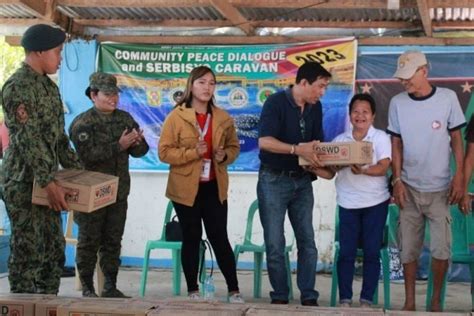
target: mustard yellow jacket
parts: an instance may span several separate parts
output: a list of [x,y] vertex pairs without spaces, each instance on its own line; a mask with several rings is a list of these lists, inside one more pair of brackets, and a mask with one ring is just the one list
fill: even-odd
[[[199,137],[195,112],[194,108],[186,108],[183,104],[172,110],[166,119],[162,127],[159,143],[158,154],[161,161],[170,164],[170,169],[167,186],[166,195],[172,201],[189,206],[193,206],[198,191],[200,174],[201,172],[203,161],[197,154],[196,147]],[[233,120],[227,112],[214,106],[212,109],[212,144],[213,150],[219,146],[223,146],[226,153],[226,158],[223,162],[219,163],[213,160],[219,194],[219,198],[222,204],[227,199],[228,185],[228,180],[227,165],[231,164],[237,157],[240,151],[239,141],[236,134]]]

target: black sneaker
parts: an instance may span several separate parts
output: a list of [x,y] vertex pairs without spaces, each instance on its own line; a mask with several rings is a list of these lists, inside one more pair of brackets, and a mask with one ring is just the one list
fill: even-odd
[[82,297],[93,298],[98,298],[98,296],[93,290],[85,289],[82,292]]
[[288,300],[272,299],[271,302],[271,304],[275,304],[282,305],[288,304],[289,302]]
[[130,296],[126,296],[126,295],[116,288],[112,288],[114,289],[107,290],[103,290],[101,294],[101,297],[110,298],[131,298]]
[[308,300],[304,300],[300,303],[304,306],[319,306],[319,305],[316,299],[306,299]]

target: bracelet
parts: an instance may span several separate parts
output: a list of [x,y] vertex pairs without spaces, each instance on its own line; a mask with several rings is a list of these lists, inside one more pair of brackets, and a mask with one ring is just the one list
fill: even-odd
[[291,146],[290,154],[293,155],[295,154],[295,146],[293,143]]
[[391,183],[392,187],[394,187],[397,182],[401,181],[401,178],[399,177],[397,177],[393,179]]

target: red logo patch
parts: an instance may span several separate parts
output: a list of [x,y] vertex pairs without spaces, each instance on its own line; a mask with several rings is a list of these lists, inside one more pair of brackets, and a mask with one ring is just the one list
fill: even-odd
[[440,122],[436,120],[432,122],[432,129],[440,129],[442,125],[441,122]]

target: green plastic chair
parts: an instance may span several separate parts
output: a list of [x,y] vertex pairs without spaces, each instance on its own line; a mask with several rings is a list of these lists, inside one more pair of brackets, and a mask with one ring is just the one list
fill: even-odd
[[[452,263],[469,264],[471,276],[471,280],[474,275],[474,256],[470,251],[470,247],[471,235],[474,230],[473,215],[471,214],[465,215],[459,210],[457,204],[450,207],[450,211],[452,218],[451,226],[452,232],[452,254],[451,259]],[[429,269],[429,273],[427,290],[426,301],[426,309],[428,312],[431,308],[431,299],[433,292],[433,277],[431,269],[431,261],[430,259]],[[441,292],[441,306],[444,310],[447,281],[447,274],[445,275]],[[474,294],[471,292],[471,300],[474,307]]]
[[[172,269],[173,295],[177,296],[181,294],[181,253],[182,241],[166,241],[165,232],[165,226],[170,221],[173,210],[173,204],[169,200],[164,218],[164,222],[161,237],[159,240],[148,240],[146,245],[143,264],[140,286],[139,295],[144,298],[146,288],[149,260],[151,250],[156,249],[170,249],[172,252]],[[203,258],[204,247],[201,247],[200,252],[200,258]],[[201,274],[200,282],[205,279]],[[202,274],[206,273],[205,269],[202,269]]]
[[[249,207],[244,240],[243,244],[239,244],[235,245],[234,250],[235,261],[238,262],[239,254],[246,252],[254,252],[254,298],[261,298],[261,290],[262,270],[263,258],[265,251],[265,244],[258,245],[253,243],[251,239],[252,237],[253,220],[255,214],[258,209],[258,200],[255,200]],[[291,269],[289,256],[289,252],[291,252],[293,247],[293,241],[291,244],[285,247],[285,258],[287,270],[289,289],[289,300],[293,300],[293,291],[291,275]]]
[[[382,260],[382,267],[384,287],[384,308],[388,310],[390,307],[390,265],[388,249],[389,227],[391,213],[396,210],[396,205],[389,205],[389,213],[384,230],[382,247],[380,251],[380,255]],[[336,219],[334,249],[334,253],[332,277],[332,281],[330,302],[330,306],[334,307],[336,304],[338,288],[338,278],[337,263],[339,256],[340,249],[339,238],[339,207],[336,207]],[[373,298],[373,304],[378,305],[378,283]],[[363,257],[363,253],[362,249],[358,249],[357,252],[356,257],[361,258]]]

